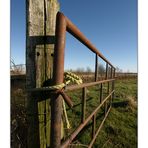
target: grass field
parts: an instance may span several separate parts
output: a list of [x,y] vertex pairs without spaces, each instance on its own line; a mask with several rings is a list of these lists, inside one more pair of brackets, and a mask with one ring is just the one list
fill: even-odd
[[97,148],[97,144],[102,148],[136,148],[137,146],[137,80],[135,79],[129,79],[125,80],[117,80],[115,90],[116,90],[115,97],[113,105],[113,107],[105,123],[103,128],[100,133],[96,141],[97,141],[95,145]]
[[[113,102],[113,106],[103,126],[94,144],[94,148],[137,148],[137,79],[131,79],[126,79],[116,80],[115,87],[115,97]],[[15,140],[22,143],[25,147],[26,139],[26,132],[27,126],[25,118],[26,118],[25,111],[25,96],[26,98],[25,91],[18,90],[12,93],[11,118],[13,122],[17,121],[19,129],[18,133],[19,139],[12,139]],[[79,124],[81,121],[80,116],[81,118],[81,108],[79,104],[81,103],[81,90],[76,90],[78,91],[68,93],[71,97],[75,105],[72,110],[67,108],[68,117],[72,128],[69,130],[64,126],[65,130],[65,134],[68,136]],[[88,100],[86,106],[87,107],[86,112],[86,118],[99,103],[98,95],[99,86],[95,87],[91,87],[87,89],[87,98]],[[81,147],[85,147],[85,145],[89,144],[91,137],[91,121],[84,130],[80,134],[75,142],[76,143],[80,143],[84,146],[74,146],[78,148]],[[98,112],[97,123],[96,127],[98,127],[103,116],[103,109]],[[106,91],[106,86],[104,86],[104,92]],[[106,94],[104,93],[104,98]],[[15,109],[17,106],[17,110]],[[13,142],[13,144],[17,142]]]
[[[99,148],[97,147],[106,148],[136,148],[137,146],[137,81],[134,77],[134,79],[126,79],[118,80],[116,81],[115,90],[115,97],[113,102],[113,106],[105,123],[98,136],[94,145],[94,147]],[[98,95],[98,88],[100,87],[96,86],[98,87],[92,87],[87,89],[87,99],[88,99],[87,103],[86,118],[97,106],[99,102]],[[70,123],[73,128],[71,130],[67,130],[68,136],[73,130],[73,129],[77,127],[81,121],[80,119],[81,115],[80,105],[77,105],[71,110],[68,110],[68,115]],[[90,122],[87,127],[87,129],[83,130],[77,138],[76,142],[74,143],[81,143],[86,144],[82,147],[90,143],[91,137],[91,131],[92,125],[91,127],[92,122]],[[69,94],[72,98],[73,101],[74,99],[75,104],[80,104],[81,102],[81,91],[79,90],[75,92],[70,92]],[[103,109],[98,112],[97,128],[98,127],[103,117]],[[104,93],[106,90],[106,86],[104,86]],[[78,146],[81,147],[83,146]]]

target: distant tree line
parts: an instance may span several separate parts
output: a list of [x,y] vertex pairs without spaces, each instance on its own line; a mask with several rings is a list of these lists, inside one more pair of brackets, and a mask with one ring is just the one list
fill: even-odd
[[[75,69],[69,69],[65,71],[68,71],[78,73],[88,73],[89,74],[94,73],[94,70],[88,66],[87,65],[86,69],[81,67],[78,67],[78,68],[74,70]],[[105,66],[104,68],[103,64],[99,64],[98,69],[98,70],[100,74],[104,74],[105,72]]]
[[116,72],[118,73],[122,73],[124,71],[118,67],[116,67]]
[[[94,72],[94,71],[91,67],[87,66],[86,68],[79,67],[76,69],[70,69],[65,71],[71,71],[72,72],[81,74],[82,73],[89,74],[93,74]],[[98,71],[99,75],[103,76],[106,72],[106,66],[102,65],[104,64],[99,64],[98,69]],[[116,71],[117,73],[121,73],[124,71],[118,67],[116,67]],[[109,66],[108,70],[109,74],[111,72],[111,68]]]

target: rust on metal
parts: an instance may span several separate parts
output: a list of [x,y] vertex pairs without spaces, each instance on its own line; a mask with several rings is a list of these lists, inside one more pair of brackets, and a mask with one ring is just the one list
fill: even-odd
[[106,63],[106,72],[105,79],[108,79],[108,63]]
[[[108,78],[109,70],[109,66],[107,62],[106,64],[106,73],[105,77],[106,81]],[[109,81],[107,84],[107,92],[109,95]],[[106,106],[106,105],[105,104],[105,106]]]
[[[45,97],[43,98],[50,98],[47,96],[51,96],[51,122],[50,143],[50,147],[53,148],[64,148],[69,146],[69,145],[89,122],[90,121],[92,120],[92,139],[89,145],[89,148],[91,148],[96,139],[96,138],[108,115],[111,108],[111,102],[114,97],[114,92],[115,92],[114,88],[115,74],[115,68],[101,53],[83,34],[71,21],[60,12],[57,13],[56,22],[56,28],[55,41],[54,52],[53,57],[54,55],[54,61],[53,66],[54,64],[53,73],[53,85],[59,85],[63,83],[64,79],[64,61],[65,47],[65,43],[66,31],[70,33],[71,34],[95,54],[95,82],[86,83],[78,85],[67,86],[66,88],[62,88],[61,90],[52,90],[49,88],[43,87],[45,88],[40,88],[28,87],[31,89],[26,91],[33,95],[34,94],[39,96],[37,97],[44,95]],[[68,91],[76,90],[77,89],[82,89],[82,108],[81,123],[66,140],[61,143],[62,109],[62,99],[64,99],[67,104],[70,108],[74,106],[72,101],[66,93]],[[86,91],[87,87],[89,87],[100,84],[100,102],[90,115],[86,118],[86,95]],[[98,81],[98,56],[106,62],[106,69],[105,80]],[[105,108],[105,116],[99,127],[96,132],[96,119],[97,113],[102,106],[106,107]],[[104,99],[103,97],[103,86],[104,82],[108,84],[107,91],[107,95]],[[108,75],[109,71],[108,69],[109,65],[111,68],[111,73],[109,77]],[[112,84],[111,91],[109,91],[109,84]],[[106,103],[109,102],[109,105]]]
[[110,78],[113,78],[113,68],[111,66],[111,73]]
[[103,89],[103,84],[101,82],[100,87],[100,104],[102,102],[103,94],[102,87]]
[[[62,13],[58,13],[57,15],[56,26],[56,40],[54,56],[54,61],[53,78],[53,85],[57,85],[63,83],[64,75],[64,57],[65,41],[66,23],[65,19],[62,18],[64,17],[60,14]],[[59,95],[54,95],[54,96],[51,100],[51,134],[50,138],[51,144],[50,144],[52,148],[59,148],[61,144],[61,124],[62,118],[61,120],[62,112],[62,97]]]
[[[91,50],[96,55],[95,64],[95,80],[96,82],[87,83],[79,85],[75,85],[69,86],[64,89],[60,90],[52,91],[48,88],[37,88],[29,90],[30,92],[47,93],[52,94],[51,103],[51,133],[50,138],[51,144],[50,148],[64,148],[68,146],[76,137],[79,133],[86,125],[91,120],[93,120],[92,129],[92,140],[89,146],[90,147],[92,146],[105,120],[110,110],[110,108],[106,110],[105,118],[103,120],[97,131],[95,130],[96,128],[96,114],[101,107],[107,102],[114,93],[114,84],[113,86],[115,79],[115,69],[114,67],[98,50],[80,31],[69,19],[62,14],[62,13],[58,12],[57,14],[56,25],[56,37],[54,53],[54,59],[53,80],[53,85],[58,85],[64,82],[64,61],[65,45],[65,41],[66,31],[70,33],[71,34],[83,44]],[[73,106],[73,102],[72,101],[66,94],[67,91],[77,90],[75,89],[82,89],[82,113],[81,122],[80,124],[75,130],[66,140],[61,143],[61,132],[62,110],[62,99],[64,98],[67,104],[71,107]],[[98,84],[102,85],[101,86],[100,91],[100,103],[95,109],[87,118],[85,117],[86,103],[86,87],[97,85]],[[106,62],[106,76],[105,80],[97,81],[98,75],[98,56]],[[111,82],[112,84],[112,91],[107,93],[107,98],[106,96],[103,100],[103,89],[102,87],[103,83],[107,83]],[[113,78],[108,78],[108,66],[111,66],[114,70],[113,74]]]
[[63,148],[67,147],[78,134],[85,126],[92,118],[94,115],[94,113],[95,115],[98,111],[109,98],[112,94],[114,91],[114,89],[102,102],[94,111],[90,114],[84,122],[80,124],[78,128],[66,139],[68,140],[66,140],[62,143],[61,148]]
[[60,13],[61,16],[62,17],[58,19],[62,19],[61,18],[64,19],[66,22],[66,27],[67,31],[71,34],[82,43],[87,47],[93,52],[95,53],[106,62],[111,66],[114,67],[101,53],[102,52],[98,51],[99,50],[95,47],[94,46],[83,34],[67,17],[65,17],[63,13],[59,12],[58,12],[59,14],[56,15],[59,15]]
[[103,83],[101,84],[106,83],[110,81],[114,81],[116,79],[109,79],[107,80],[103,80],[95,82],[85,83],[86,84],[76,85],[69,86],[65,89],[65,93],[66,91],[70,91],[83,88],[84,87],[88,87],[93,86],[99,84]]
[[60,93],[68,106],[71,108],[73,107],[73,103],[69,97],[64,91],[60,91]]
[[97,137],[97,136],[99,133],[108,115],[110,111],[111,107],[110,107],[107,112],[105,117],[101,123],[97,131],[96,132],[96,133],[93,138],[91,142],[92,143],[90,143],[88,148],[92,148],[93,145]]
[[[67,86],[64,91],[65,91],[65,92],[74,90],[83,88],[84,87],[88,87],[93,86],[99,84],[103,83],[101,84],[108,82],[115,81],[114,77],[113,79],[101,80],[102,81],[92,82],[86,83],[78,85],[75,85]],[[54,91],[56,92],[50,91],[52,90],[47,87],[48,88],[44,87],[41,87],[43,88],[33,88],[26,91],[28,91],[33,93],[34,92],[45,92],[54,93],[58,93],[59,91],[60,90]]]
[[92,119],[92,139],[93,139],[95,135],[96,125],[96,115],[95,113]]
[[[112,90],[116,89],[115,88],[115,82],[113,80],[112,85],[113,85]],[[113,74],[113,78],[115,78],[115,73],[116,69],[114,67]],[[112,96],[112,102],[114,98],[114,92]]]
[[106,117],[107,109],[107,100],[104,104],[104,114]]
[[95,62],[95,81],[97,81],[98,75],[98,55],[96,53]]
[[81,122],[82,124],[85,120],[85,116],[86,104],[86,88],[85,86],[82,90],[82,111]]

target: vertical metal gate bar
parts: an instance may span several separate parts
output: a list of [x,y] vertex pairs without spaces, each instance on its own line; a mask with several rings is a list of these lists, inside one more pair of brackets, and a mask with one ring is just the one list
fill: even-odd
[[110,77],[112,80],[113,74],[113,69],[111,65],[111,73]]
[[101,82],[100,87],[100,104],[102,101],[103,94],[102,90],[102,86],[103,84]]
[[[81,123],[76,129],[76,131],[75,129],[71,135],[69,135],[69,137],[62,143],[61,148],[66,148],[76,137],[89,122],[91,119],[92,121],[92,117],[95,116],[93,115],[97,113],[100,108],[101,110],[101,108],[105,101],[107,101],[114,91],[112,92],[105,98],[104,99],[100,105],[97,106],[99,107],[96,107],[92,113],[85,119],[84,123]],[[109,108],[104,119],[102,120],[105,120],[110,109]],[[97,134],[97,133],[96,131],[95,138]],[[103,124],[102,122],[101,124]],[[100,126],[99,128],[101,128]],[[94,137],[93,139],[95,139]]]
[[[64,75],[64,56],[65,40],[66,26],[66,22],[64,18],[63,20],[63,16],[59,13],[57,14],[56,29],[56,40],[54,56],[54,61],[53,78],[53,85],[57,85],[63,83]],[[51,138],[51,147],[54,148],[60,148],[61,144],[61,124],[62,118],[61,120],[62,108],[62,97],[59,95],[56,94],[52,97],[51,102]]]
[[[107,70],[106,74],[106,78],[107,80],[110,76],[109,77],[110,68],[108,64],[106,66],[106,72]],[[109,83],[108,81],[107,86],[107,94],[109,94],[110,81]]]
[[96,53],[95,62],[95,81],[97,81],[98,77],[98,55]]
[[100,125],[96,132],[94,137],[92,141],[90,143],[88,147],[88,148],[92,148],[93,145],[97,137],[97,136],[99,133],[107,117],[109,113],[111,108],[109,108],[106,114],[106,115]]
[[[110,77],[112,80],[113,76],[113,67],[111,65],[111,77]],[[110,107],[111,105],[112,107],[113,95],[111,95],[110,103]],[[113,87],[113,83],[115,82],[111,81],[111,86],[112,84],[111,89],[112,92],[114,88]]]
[[106,63],[106,73],[105,78],[107,81],[108,75],[108,63]]
[[85,117],[86,113],[85,115],[86,105],[86,88],[85,86],[82,90],[82,111],[81,122],[82,124],[85,120]]
[[[107,62],[106,64],[106,73],[105,77],[106,81],[108,78],[108,70],[109,66]],[[107,102],[105,102],[104,105],[104,114],[106,115],[107,106]],[[109,91],[109,81],[107,84],[107,95]]]
[[108,82],[107,85],[107,94],[109,94],[110,88],[110,82]]
[[[72,22],[61,13],[60,12],[57,14],[56,29],[56,40],[54,56],[54,65],[55,67],[53,71],[53,85],[57,85],[63,83],[64,75],[64,55],[65,41],[65,37],[66,31],[67,31],[80,41],[82,43],[86,46],[93,52],[96,54],[95,65],[95,81],[97,81],[98,77],[98,56],[102,58],[106,63],[106,69],[105,80],[106,80],[108,84],[108,94],[109,92],[109,88],[108,73],[108,69],[109,65],[112,66],[108,60],[94,47],[91,43],[80,31]],[[86,103],[86,88],[85,84],[83,87],[82,94],[82,110],[81,123],[79,127],[73,132],[65,142],[61,144],[61,126],[62,102],[62,98],[59,94],[54,94],[51,100],[51,146],[52,148],[56,148],[68,146],[90,120],[93,120],[92,129],[92,135],[93,139],[95,139],[99,131],[95,132],[96,124],[96,114],[97,110],[101,108],[104,104],[104,108],[105,116],[101,125],[98,130],[100,130],[108,114],[110,109],[107,109],[107,102],[110,97],[114,91],[112,92],[103,100],[103,85],[101,82],[100,95],[100,104],[91,114],[87,119],[85,119]],[[115,70],[114,72],[114,77],[115,75]],[[98,82],[93,82],[96,83]]]
[[104,106],[104,114],[106,117],[107,107],[107,101],[105,101]]
[[115,78],[115,73],[116,69],[114,68],[113,78]]
[[96,115],[95,113],[92,119],[92,139],[93,139],[95,135],[96,125]]
[[[114,84],[115,86],[115,81],[112,81],[112,90],[116,89],[115,88],[115,87]],[[113,74],[113,78],[115,78],[115,71],[116,69],[114,67]],[[114,94],[113,92],[112,97],[112,102],[114,98],[114,96],[115,92]]]

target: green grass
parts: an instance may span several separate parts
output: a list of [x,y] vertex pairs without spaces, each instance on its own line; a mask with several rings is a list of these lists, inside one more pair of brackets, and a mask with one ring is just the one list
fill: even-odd
[[[113,106],[95,142],[93,146],[95,148],[137,148],[137,79],[123,79],[121,80],[116,80],[115,87],[115,97],[113,102]],[[20,125],[20,132],[19,136],[23,144],[26,145],[27,133],[26,134],[27,129],[26,114],[25,105],[25,100],[26,96],[25,91],[20,90],[12,91],[11,98],[12,96],[11,103],[11,120],[16,119]],[[71,109],[67,108],[68,119],[69,119],[72,129],[66,129],[66,124],[64,123],[65,132],[66,136],[70,135],[78,126],[81,122],[81,107],[82,93],[81,89],[76,91],[72,91],[67,93],[73,101],[75,106]],[[93,110],[98,106],[99,102],[99,90],[100,86],[98,85],[94,87],[88,87],[87,90],[86,116],[87,118]],[[85,129],[81,131],[81,132],[76,138],[75,143],[83,144],[83,146],[74,146],[77,148],[82,148],[90,143],[91,139],[92,121],[90,121]],[[103,106],[97,114],[97,120],[96,125],[98,128],[103,118]],[[104,98],[106,95],[107,89],[107,85],[103,85]],[[20,143],[17,138],[12,145]]]
[[[93,147],[98,148],[98,147],[105,148],[136,148],[137,146],[137,80],[135,79],[124,79],[122,80],[117,80],[115,84],[115,97],[113,102],[113,106],[110,113],[109,114],[95,142]],[[96,107],[99,103],[98,94],[99,86],[95,87],[92,87],[88,88],[87,99],[90,101],[87,101],[87,105],[86,115],[88,116]],[[73,110],[68,110],[68,115],[72,128],[71,130],[67,130],[68,135],[79,125],[81,121],[80,118],[81,114],[80,105],[75,107],[74,106]],[[91,127],[92,122],[90,121],[91,122],[87,125],[87,129],[83,130],[78,137],[76,141],[80,141],[78,142],[86,145],[90,143],[91,137],[91,131],[92,125]],[[72,98],[73,99],[75,104],[79,104],[81,101],[81,91],[79,90],[76,92],[70,92],[69,94]],[[97,127],[99,127],[99,125],[103,117],[102,115],[103,111],[104,110],[100,110],[98,113]],[[106,92],[106,86],[104,86],[104,92]]]

